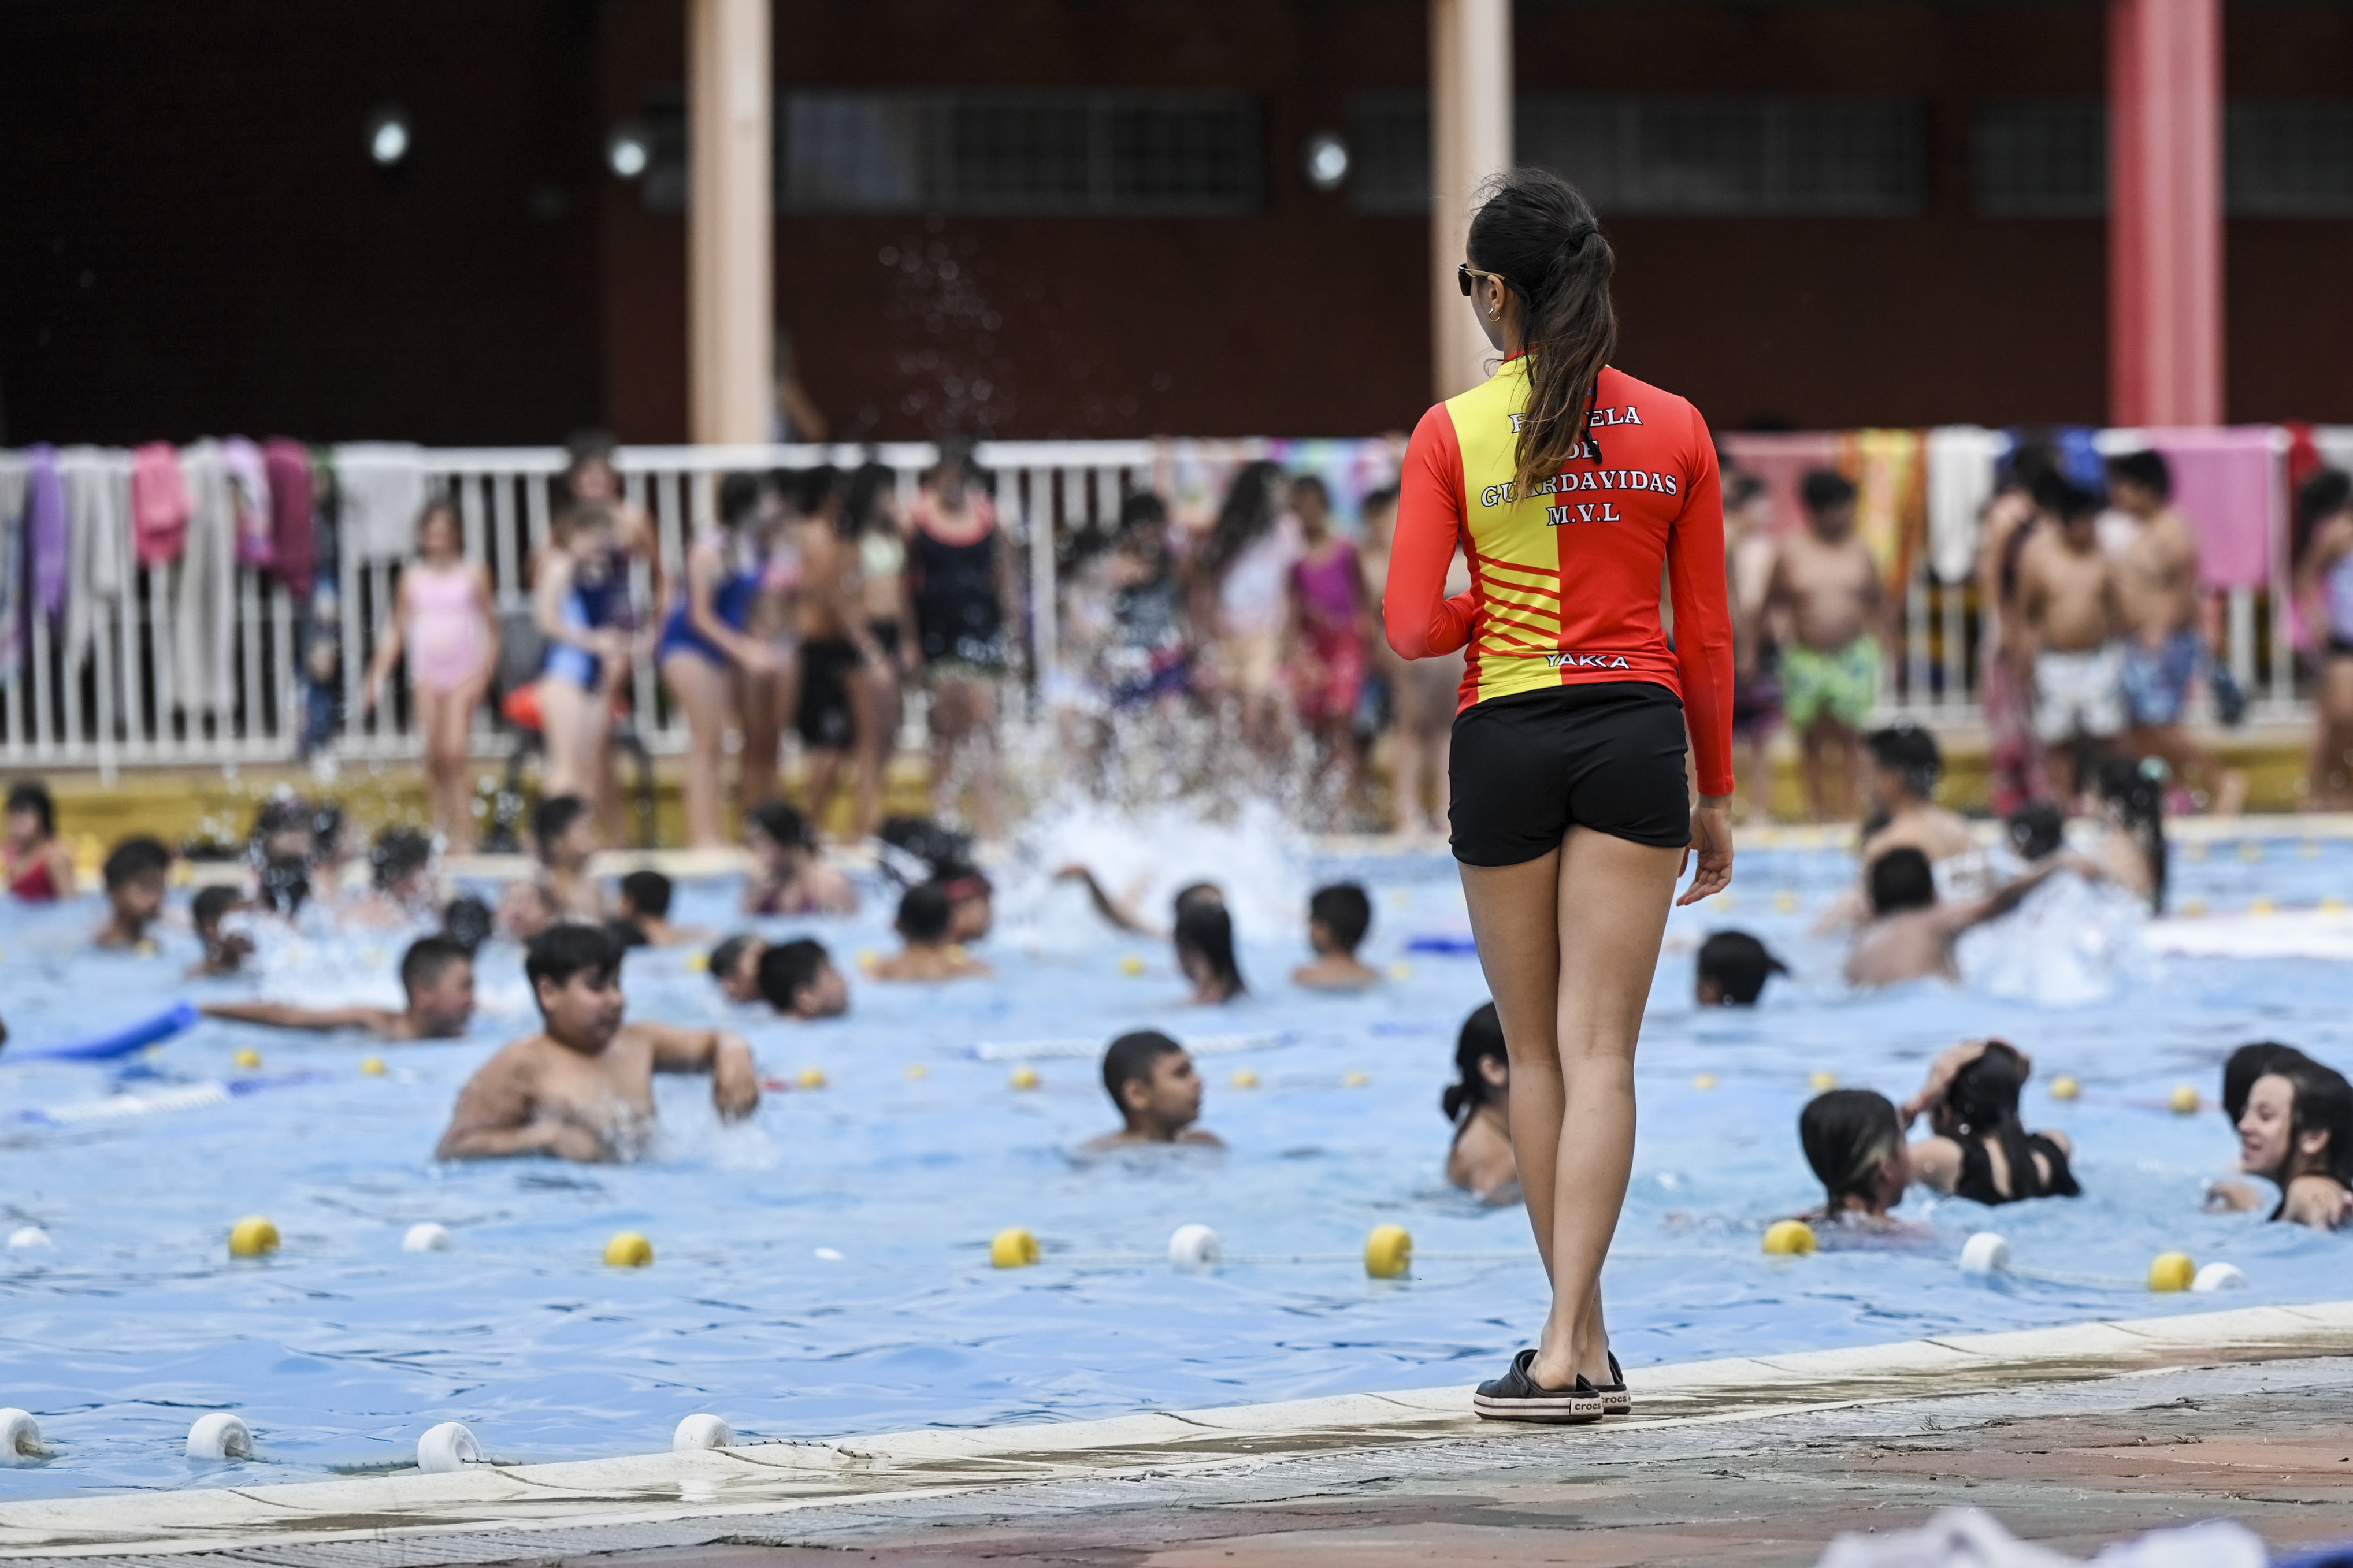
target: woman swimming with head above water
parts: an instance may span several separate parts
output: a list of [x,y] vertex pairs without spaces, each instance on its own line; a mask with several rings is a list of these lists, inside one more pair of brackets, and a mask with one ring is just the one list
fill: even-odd
[[1891,1229],[1897,1225],[1887,1211],[1900,1204],[1914,1174],[1904,1136],[1904,1122],[1893,1103],[1874,1090],[1834,1089],[1815,1097],[1800,1112],[1799,1131],[1806,1160],[1826,1190],[1823,1207],[1801,1217]]
[[2332,1231],[2353,1221],[2353,1086],[2337,1070],[2308,1059],[2275,1061],[2252,1086],[2239,1124],[2242,1170],[2278,1184],[2283,1197],[2269,1217]]
[[1510,1071],[1506,1045],[1494,1005],[1491,1001],[1472,1013],[1462,1025],[1454,1058],[1459,1080],[1443,1090],[1440,1108],[1455,1129],[1445,1168],[1450,1184],[1467,1190],[1482,1204],[1503,1205],[1521,1201],[1517,1167],[1511,1142],[1508,1111]]
[[2019,1093],[2031,1073],[2031,1060],[2005,1041],[1964,1041],[1936,1058],[1920,1092],[1903,1108],[1905,1123],[1926,1110],[1932,1135],[1910,1146],[1909,1156],[1914,1176],[1941,1193],[1995,1205],[2031,1197],[2081,1194],[2069,1165],[2072,1146],[2064,1132],[2027,1132],[2019,1119]]

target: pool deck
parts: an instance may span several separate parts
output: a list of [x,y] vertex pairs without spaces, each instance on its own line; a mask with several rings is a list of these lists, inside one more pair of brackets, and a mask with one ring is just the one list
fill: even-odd
[[1638,1369],[1633,1417],[1574,1429],[1489,1424],[1470,1416],[1464,1386],[1083,1421],[941,1430],[549,1464],[489,1464],[446,1476],[403,1472],[284,1485],[121,1493],[0,1504],[0,1561],[114,1564],[269,1563],[274,1568],[398,1568],[630,1557],[651,1568],[755,1568],[845,1561],[1193,1566],[1312,1563],[1810,1563],[1837,1531],[1904,1526],[1955,1502],[1989,1507],[2021,1534],[2079,1552],[2130,1532],[2219,1514],[2245,1520],[2277,1543],[2353,1539],[2353,1301],[2214,1312]]

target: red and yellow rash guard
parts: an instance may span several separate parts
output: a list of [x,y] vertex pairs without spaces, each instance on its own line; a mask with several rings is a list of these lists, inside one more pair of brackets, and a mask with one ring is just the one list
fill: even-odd
[[[1718,476],[1713,441],[1700,415],[1687,401],[1608,367],[1601,373],[1586,454],[1569,462],[1541,495],[1518,498],[1514,482],[1517,419],[1529,395],[1525,359],[1514,356],[1486,383],[1430,409],[1414,432],[1407,455],[1383,611],[1388,642],[1403,658],[1425,658],[1469,646],[1460,708],[1504,695],[1564,685],[1644,679],[1677,691],[1685,708],[1702,795],[1729,795],[1733,652]],[[1449,600],[1442,587],[1458,541],[1472,568],[1472,589]],[[1669,565],[1677,638],[1671,651],[1659,614],[1662,565]]]

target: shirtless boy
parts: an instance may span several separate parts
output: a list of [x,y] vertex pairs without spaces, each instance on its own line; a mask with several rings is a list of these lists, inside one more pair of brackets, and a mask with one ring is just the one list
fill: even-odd
[[946,889],[939,882],[927,882],[908,889],[901,900],[895,926],[904,943],[901,952],[876,960],[868,972],[876,980],[900,982],[932,982],[989,977],[995,973],[988,964],[968,956],[952,938],[953,905]]
[[435,1157],[450,1161],[540,1153],[584,1163],[633,1158],[649,1142],[657,1120],[650,1079],[655,1072],[709,1072],[714,1104],[723,1120],[741,1120],[757,1108],[759,1079],[750,1049],[741,1038],[724,1031],[624,1023],[626,1003],[619,978],[621,950],[599,926],[558,925],[531,944],[524,969],[543,1016],[543,1031],[506,1046],[479,1069],[462,1091]]
[[365,1005],[321,1009],[269,1002],[206,1004],[200,1010],[206,1016],[270,1027],[324,1032],[360,1028],[385,1041],[415,1041],[460,1037],[466,1033],[475,1005],[475,976],[471,955],[460,942],[436,935],[413,942],[403,957],[399,972],[407,1004],[401,1012]]
[[2116,569],[2096,537],[2101,499],[2054,472],[2040,476],[2034,487],[2039,522],[2020,556],[2019,597],[2022,634],[2033,659],[2035,703],[2033,723],[2055,795],[2063,804],[2074,800],[2078,789],[2078,746],[2085,742],[2100,747],[2122,735],[2126,723],[2123,685],[2123,617]]
[[1733,726],[1735,773],[1741,784],[1736,813],[1743,820],[1770,804],[1769,774],[1762,767],[1765,745],[1782,714],[1778,660],[1767,618],[1767,604],[1778,552],[1772,535],[1769,490],[1752,474],[1730,469],[1723,477],[1727,585],[1731,603],[1735,646],[1735,680]]
[[780,1015],[804,1021],[840,1016],[849,1010],[849,998],[846,981],[822,944],[805,937],[765,948],[757,960],[755,970],[756,993]]
[[589,803],[581,796],[567,795],[543,799],[533,813],[533,845],[543,869],[533,881],[511,885],[501,902],[501,921],[511,935],[531,941],[561,921],[602,922],[608,915],[603,887],[589,874],[588,862],[600,846],[595,816]]
[[100,949],[133,950],[148,940],[148,928],[161,917],[166,894],[172,854],[160,841],[149,837],[133,837],[118,845],[104,863],[102,876],[110,916],[92,939]]
[[1371,904],[1363,887],[1352,882],[1334,884],[1315,890],[1309,901],[1308,936],[1315,960],[1293,971],[1293,983],[1309,990],[1356,991],[1378,984],[1380,973],[1360,961],[1356,952],[1371,924]]
[[1940,902],[1927,858],[1916,847],[1904,847],[1886,851],[1868,868],[1872,918],[1856,938],[1844,967],[1848,983],[1859,988],[1884,986],[1927,976],[1957,977],[1954,946],[1965,931],[2011,911],[2039,884],[2062,868],[2084,870],[2082,860],[2067,852],[2056,853],[1996,890],[1981,898]]
[[2124,650],[2123,681],[2131,723],[2131,747],[2137,756],[2157,755],[2216,813],[2235,814],[2243,805],[2247,787],[2244,773],[2218,768],[2211,754],[2189,735],[2181,721],[2189,689],[2204,658],[2204,595],[2200,580],[2198,542],[2187,520],[2170,505],[2170,471],[2161,454],[2145,450],[2110,458],[2107,467],[2111,502],[2137,524],[2134,539],[2116,559],[2120,604],[2129,636]]
[[1780,655],[1782,711],[1800,737],[1809,810],[1816,821],[1852,819],[1855,812],[1855,739],[1875,703],[1881,675],[1881,647],[1875,633],[1883,618],[1885,597],[1876,563],[1854,530],[1855,488],[1831,470],[1808,473],[1801,487],[1809,527],[1782,543],[1767,590],[1767,609],[1785,622],[1789,635]]
[[1188,1054],[1177,1042],[1159,1031],[1145,1030],[1124,1035],[1111,1042],[1103,1062],[1103,1083],[1125,1123],[1121,1131],[1098,1136],[1082,1146],[1081,1153],[1095,1153],[1120,1147],[1149,1143],[1222,1146],[1216,1135],[1193,1126],[1200,1113],[1204,1088]]

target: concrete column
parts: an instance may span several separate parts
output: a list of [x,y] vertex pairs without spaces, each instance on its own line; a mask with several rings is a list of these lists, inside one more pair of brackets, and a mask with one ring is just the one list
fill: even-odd
[[2123,426],[2211,425],[2225,418],[2221,0],[2109,0],[2109,134],[2110,418]]
[[1454,268],[1465,258],[1464,246],[1472,199],[1480,181],[1511,165],[1513,153],[1511,0],[1430,0],[1430,39],[1432,369],[1434,395],[1442,400],[1485,380],[1493,353],[1459,290]]
[[771,188],[771,30],[769,0],[687,0],[691,182],[689,214],[689,437],[696,443],[765,443],[770,437],[774,342],[774,233]]

